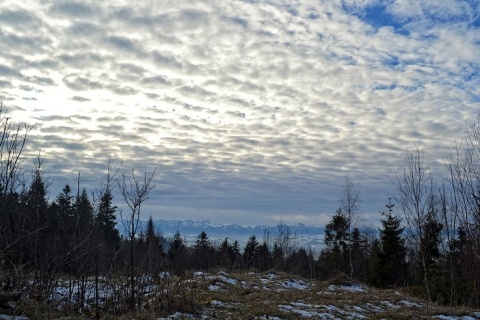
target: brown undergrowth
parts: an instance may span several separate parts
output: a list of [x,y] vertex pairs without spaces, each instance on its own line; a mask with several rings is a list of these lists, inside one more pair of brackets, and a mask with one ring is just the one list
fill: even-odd
[[411,297],[403,290],[384,290],[372,288],[352,280],[345,275],[323,282],[301,278],[278,272],[259,273],[255,272],[231,272],[217,271],[188,273],[181,277],[172,275],[146,278],[139,286],[137,307],[134,311],[127,309],[128,302],[121,295],[129,296],[119,291],[106,296],[101,307],[96,309],[94,304],[89,304],[80,309],[60,299],[39,301],[26,297],[16,305],[11,313],[21,314],[30,319],[148,319],[300,319],[304,318],[317,319],[340,318],[363,319],[436,319],[449,316],[449,319],[460,319],[464,316],[470,316],[470,319],[480,318],[480,312],[463,308],[450,308],[429,304],[423,300]]

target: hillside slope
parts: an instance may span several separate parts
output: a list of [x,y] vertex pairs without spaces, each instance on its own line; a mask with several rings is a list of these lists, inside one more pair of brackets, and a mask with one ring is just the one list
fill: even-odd
[[162,319],[305,319],[451,319],[480,319],[480,311],[434,306],[430,306],[427,302],[410,297],[397,290],[381,290],[372,288],[341,278],[327,282],[308,280],[277,273],[260,274],[256,273],[238,274],[229,274],[222,272],[215,274],[196,272],[191,277],[201,282],[199,300],[203,305],[200,309],[198,314],[186,314],[178,312]]

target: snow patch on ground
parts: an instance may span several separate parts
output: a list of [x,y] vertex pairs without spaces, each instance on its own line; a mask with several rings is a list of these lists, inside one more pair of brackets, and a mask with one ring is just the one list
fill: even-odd
[[195,316],[190,314],[186,314],[179,312],[177,312],[165,318],[159,318],[156,320],[161,320],[178,319],[195,319]]
[[426,305],[416,303],[408,300],[401,300],[400,303],[407,307],[409,307],[414,308],[412,307],[418,308],[422,308]]
[[468,316],[458,317],[448,316],[440,315],[436,317],[437,319],[446,320],[476,320],[480,318],[474,317],[476,318]]
[[381,301],[380,303],[384,306],[391,309],[398,309],[402,307],[397,305],[396,305],[392,303],[389,301]]
[[330,285],[328,288],[328,290],[333,291],[342,290],[340,291],[359,292],[365,292],[366,290],[364,286],[357,284],[355,284],[350,286],[344,285]]
[[289,280],[281,283],[281,286],[287,289],[293,289],[302,290],[306,290],[309,286],[302,280]]
[[[287,305],[283,304],[279,305],[279,309],[283,312],[293,313],[307,318],[322,319],[368,319],[368,317],[364,315],[358,310],[351,311],[345,310],[333,305],[315,305],[309,304],[301,301],[299,302],[293,302]],[[362,312],[366,311],[360,308]]]
[[217,291],[222,289],[220,286],[216,285],[209,285],[208,288],[208,290],[213,291]]
[[212,300],[214,301],[211,301],[211,305],[216,306],[224,306],[224,303],[220,301],[216,300]]
[[232,278],[225,277],[224,275],[220,275],[218,278],[219,280],[224,282],[227,283],[234,285],[238,284],[237,283],[237,280]]

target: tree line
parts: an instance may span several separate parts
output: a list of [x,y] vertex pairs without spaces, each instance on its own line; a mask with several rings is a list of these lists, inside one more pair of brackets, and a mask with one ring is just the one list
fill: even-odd
[[[141,208],[154,186],[152,182],[156,170],[139,176],[134,170],[128,175],[121,173],[109,163],[105,180],[99,190],[88,191],[80,186],[80,176],[75,191],[68,183],[52,202],[48,198],[49,183],[42,168],[43,159],[39,156],[33,169],[29,172],[22,167],[22,155],[31,127],[24,123],[13,123],[0,107],[0,288],[2,292],[27,291],[30,298],[44,301],[52,299],[58,285],[68,280],[70,308],[81,311],[93,294],[95,308],[119,311],[120,305],[132,310],[139,308],[142,289],[171,273],[181,276],[192,270],[276,270],[314,279],[324,280],[343,275],[379,287],[406,287],[434,302],[450,305],[480,306],[480,270],[476,267],[480,262],[480,130],[477,123],[468,123],[463,141],[455,148],[446,168],[446,177],[442,183],[436,181],[424,160],[423,151],[418,147],[406,152],[405,167],[392,180],[398,193],[389,199],[380,217],[381,227],[376,231],[361,225],[361,194],[356,185],[347,177],[343,186],[338,209],[325,227],[324,249],[319,253],[300,247],[296,236],[286,224],[279,224],[276,229],[267,231],[262,240],[252,236],[243,249],[238,242],[227,239],[220,243],[212,243],[205,231],[198,235],[194,244],[190,247],[178,231],[170,240],[157,233],[151,217],[143,231],[140,227]],[[113,194],[116,187],[129,212],[121,212],[115,204]],[[108,282],[117,294],[104,297],[101,288]],[[124,228],[126,236],[120,236],[118,228]]]
[[435,178],[424,159],[424,152],[418,145],[412,150],[406,151],[404,168],[391,179],[396,189],[396,195],[388,200],[385,210],[381,212],[381,226],[378,231],[378,236],[368,228],[362,228],[360,224],[360,192],[347,177],[343,187],[339,208],[325,228],[325,246],[317,262],[317,274],[322,280],[344,273],[355,279],[380,287],[405,287],[432,302],[448,305],[480,306],[480,271],[478,267],[480,260],[480,115],[475,122],[468,122],[463,140],[455,146],[451,157],[445,165],[446,170],[443,178]]

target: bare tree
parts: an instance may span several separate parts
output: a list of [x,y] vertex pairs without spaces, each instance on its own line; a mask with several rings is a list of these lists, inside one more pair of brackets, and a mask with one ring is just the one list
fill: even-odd
[[467,283],[472,283],[473,288],[474,304],[478,307],[480,304],[480,273],[478,267],[480,263],[480,156],[480,113],[476,120],[467,123],[464,138],[461,142],[457,143],[455,147],[455,151],[447,167],[449,174],[449,181],[452,187],[451,207],[452,221],[457,224],[461,231],[462,239],[456,240],[463,242],[465,247],[461,249],[466,260],[460,265],[464,274],[468,275],[468,279]]
[[444,226],[445,234],[447,242],[445,247],[444,245],[444,253],[448,258],[448,262],[449,266],[451,286],[450,293],[450,305],[454,305],[457,300],[457,289],[455,277],[456,271],[456,265],[454,262],[453,248],[455,243],[455,239],[457,232],[457,219],[454,193],[451,194],[449,202],[447,193],[445,189],[445,184],[439,190],[439,196],[441,219]]
[[347,176],[342,187],[342,194],[340,200],[340,207],[341,211],[345,216],[347,220],[348,230],[347,240],[348,242],[348,250],[350,269],[350,277],[352,277],[354,272],[354,267],[352,254],[354,241],[353,236],[353,232],[358,226],[360,219],[360,210],[361,204],[360,191],[353,183],[349,176]]
[[[25,188],[24,172],[21,165],[21,160],[26,143],[28,134],[33,127],[24,122],[13,122],[8,115],[8,111],[0,102],[0,222],[0,265],[3,261],[7,269],[6,273],[12,275],[12,280],[5,283],[11,282],[12,287],[16,281],[17,273],[13,258],[16,245],[30,236],[32,232],[29,233],[25,228],[25,223],[19,222],[17,213],[18,193],[20,187]],[[30,234],[28,237],[24,233]],[[0,278],[0,283],[4,280]]]
[[152,181],[156,171],[155,167],[151,174],[144,173],[143,179],[139,179],[135,174],[134,169],[132,169],[131,177],[127,179],[126,175],[122,173],[122,179],[117,181],[122,196],[125,202],[130,209],[130,213],[124,224],[127,233],[129,238],[130,246],[130,305],[131,309],[136,309],[135,296],[135,260],[134,256],[135,250],[135,242],[136,238],[139,233],[139,225],[141,209],[142,204],[148,199],[148,194],[155,186]]
[[275,252],[275,267],[282,269],[285,269],[285,264],[288,258],[292,256],[296,251],[298,247],[298,235],[293,232],[291,227],[282,221],[281,221],[277,224],[276,229],[269,228],[264,230],[264,242],[271,251]]
[[2,197],[7,194],[11,194],[15,192],[21,182],[21,179],[23,175],[21,163],[21,157],[25,147],[28,134],[34,127],[22,122],[18,123],[12,122],[8,115],[8,110],[4,111],[2,103],[0,105],[0,184]]
[[431,297],[428,270],[428,249],[427,245],[428,241],[425,241],[424,227],[433,217],[436,192],[436,188],[434,180],[429,167],[424,164],[424,154],[417,144],[414,149],[406,152],[405,166],[402,172],[396,175],[396,179],[392,181],[399,194],[398,198],[395,198],[408,226],[406,230],[415,247],[415,252],[419,252],[420,256],[420,261],[423,271],[423,279],[428,299],[432,301]]

